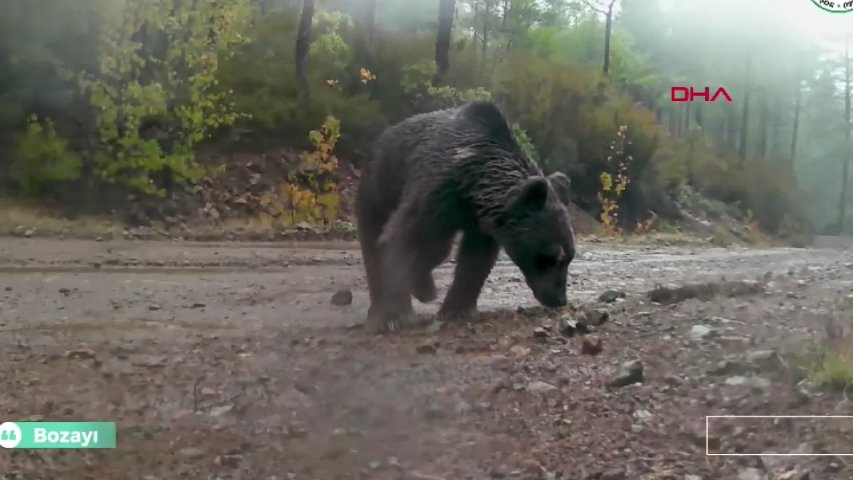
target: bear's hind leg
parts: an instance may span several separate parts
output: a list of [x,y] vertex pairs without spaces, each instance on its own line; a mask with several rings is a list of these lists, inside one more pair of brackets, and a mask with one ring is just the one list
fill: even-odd
[[497,259],[500,247],[496,240],[477,230],[469,230],[464,233],[457,256],[457,261],[452,284],[439,310],[438,316],[449,320],[464,318],[476,312],[477,301],[486,280]]
[[446,238],[437,237],[431,240],[430,243],[422,243],[415,253],[416,259],[416,264],[412,273],[411,284],[411,291],[413,296],[419,301],[423,303],[427,303],[436,299],[438,295],[432,272],[437,267],[446,260],[449,255],[452,248],[453,240],[453,236],[451,235]]

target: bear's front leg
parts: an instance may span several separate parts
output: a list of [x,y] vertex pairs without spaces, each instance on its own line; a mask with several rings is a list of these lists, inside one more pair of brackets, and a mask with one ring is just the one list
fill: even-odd
[[453,282],[438,313],[439,318],[450,320],[462,319],[476,313],[477,301],[486,280],[497,259],[500,247],[495,239],[482,233],[478,230],[469,230],[464,233],[458,252]]
[[401,330],[405,325],[414,321],[414,312],[411,295],[411,273],[414,268],[415,262],[413,257],[411,237],[407,229],[396,223],[390,228],[386,228],[386,232],[378,242],[379,259],[378,267],[380,283],[379,294],[376,302],[372,304],[368,312],[367,325],[368,329],[376,333],[388,333]]

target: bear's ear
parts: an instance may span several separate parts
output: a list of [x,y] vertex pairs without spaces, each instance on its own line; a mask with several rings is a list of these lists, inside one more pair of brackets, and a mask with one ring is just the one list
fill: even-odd
[[543,208],[547,200],[549,185],[548,181],[545,177],[539,176],[533,176],[525,180],[521,187],[516,203],[521,206],[527,209],[539,209]]
[[571,195],[571,182],[568,176],[560,172],[555,172],[548,176],[547,179],[556,192],[562,204],[568,207],[570,203]]

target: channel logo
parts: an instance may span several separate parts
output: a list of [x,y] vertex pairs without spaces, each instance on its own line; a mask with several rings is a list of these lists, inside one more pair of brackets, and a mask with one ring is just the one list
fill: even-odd
[[18,446],[22,440],[23,434],[21,429],[15,422],[5,422],[0,425],[0,447],[8,449],[14,448]]

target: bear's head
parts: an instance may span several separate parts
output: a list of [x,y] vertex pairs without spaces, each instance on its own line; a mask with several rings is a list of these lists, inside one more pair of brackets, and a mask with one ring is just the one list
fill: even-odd
[[554,308],[566,306],[567,268],[576,255],[574,234],[569,213],[571,183],[567,175],[557,172],[547,176],[533,176],[524,180],[509,195],[509,200],[497,223],[495,235],[509,257],[521,270],[529,287],[537,300],[546,307]]

